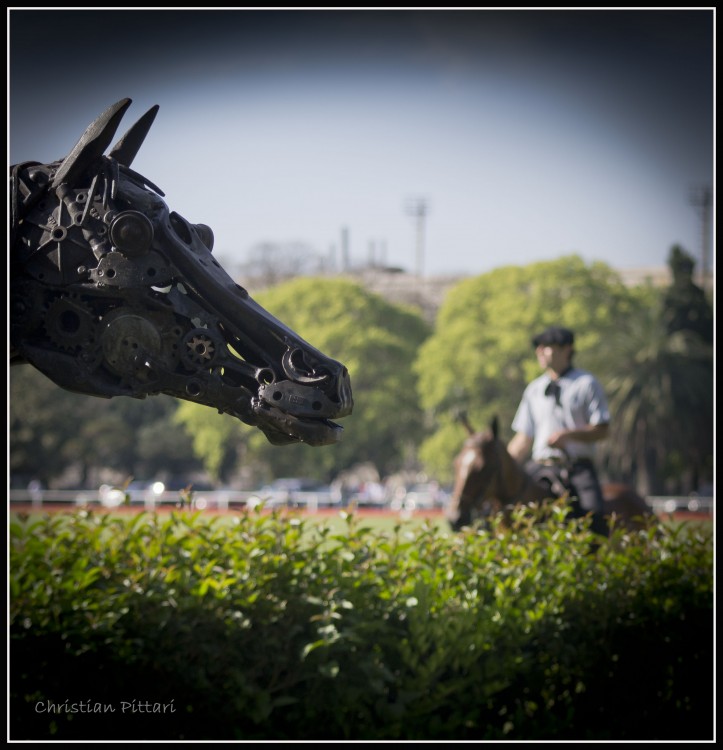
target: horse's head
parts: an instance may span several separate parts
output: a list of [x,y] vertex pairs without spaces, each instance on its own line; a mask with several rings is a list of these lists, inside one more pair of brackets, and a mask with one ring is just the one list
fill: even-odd
[[123,395],[141,398],[158,392],[207,405],[260,428],[273,444],[301,442],[322,446],[339,440],[343,429],[329,420],[350,415],[353,403],[348,372],[344,366],[314,348],[261,307],[224,272],[212,255],[213,233],[207,225],[191,223],[167,207],[161,190],[130,167],[159,109],[154,106],[104,155],[131,100],[125,98],[105,111],[89,127],[66,158],[50,164],[26,162],[11,169],[11,363],[30,362],[61,387],[102,398]]
[[471,523],[476,513],[488,514],[498,509],[503,489],[501,484],[504,461],[506,450],[498,436],[498,419],[494,418],[488,430],[481,432],[474,432],[465,418],[463,421],[470,434],[454,461],[455,479],[450,506],[449,519],[453,528],[458,529]]

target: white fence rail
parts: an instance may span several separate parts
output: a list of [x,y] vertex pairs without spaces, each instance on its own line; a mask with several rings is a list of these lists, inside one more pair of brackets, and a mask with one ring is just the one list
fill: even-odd
[[[29,505],[36,509],[66,506],[76,506],[97,504],[107,507],[117,507],[123,504],[124,497],[119,490],[115,496],[95,490],[51,490],[9,489],[10,506]],[[199,510],[210,509],[225,510],[236,507],[244,507],[250,502],[252,506],[265,498],[257,491],[216,490],[192,492],[192,506]],[[665,514],[685,512],[701,514],[713,514],[714,497],[691,494],[687,496],[650,496],[645,500],[657,514]],[[182,503],[183,493],[168,491],[159,501],[148,495],[140,499],[133,499],[130,506],[150,509],[159,506],[172,506]],[[340,503],[329,503],[327,497],[319,497],[315,492],[295,492],[293,505],[308,507],[311,510],[336,505],[340,507]]]
[[683,512],[709,514],[713,514],[714,498],[709,496],[699,496],[695,494],[687,496],[650,496],[646,498],[646,502],[650,505],[657,514]]
[[[118,507],[124,504],[124,493],[120,490],[101,493],[99,490],[40,490],[10,489],[9,494],[10,505],[30,505],[34,508],[91,505],[96,504],[106,507]],[[258,493],[238,491],[224,490],[191,492],[193,507],[200,509],[212,508],[224,510],[234,506],[245,506],[249,499]],[[132,498],[130,505],[134,507],[143,507],[150,509],[159,506],[169,506],[180,505],[183,501],[183,492],[166,491],[161,499],[155,500],[149,492],[140,499]]]

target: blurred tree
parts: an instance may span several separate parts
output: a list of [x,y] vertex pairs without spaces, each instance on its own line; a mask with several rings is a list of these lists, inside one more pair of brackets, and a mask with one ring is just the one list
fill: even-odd
[[362,461],[372,461],[382,474],[397,469],[407,460],[413,460],[422,434],[422,413],[417,400],[416,383],[411,367],[419,346],[429,333],[429,327],[415,310],[392,304],[349,281],[339,279],[299,278],[271,288],[258,295],[258,302],[315,346],[346,365],[350,373],[355,405],[353,414],[339,422],[345,428],[342,442],[330,446],[312,447],[302,444],[273,447],[259,431],[227,419],[221,428],[221,420],[201,422],[200,411],[185,403],[178,414],[194,438],[196,450],[210,470],[216,470],[239,442],[245,445],[245,461],[270,476],[304,476],[328,480],[342,470]]
[[243,458],[251,429],[230,415],[219,413],[203,405],[187,401],[180,401],[174,419],[175,423],[184,427],[183,432],[191,437],[194,455],[202,462],[205,469],[212,477],[223,482],[228,482],[236,471],[239,463]]
[[702,484],[712,481],[713,469],[714,402],[713,359],[713,324],[712,311],[703,291],[692,283],[694,261],[675,245],[669,258],[674,283],[661,295],[647,293],[648,300],[622,329],[613,332],[607,345],[616,370],[606,382],[613,417],[610,439],[606,442],[604,453],[609,472],[628,481],[634,481],[639,491],[645,494],[687,493],[699,490]]
[[438,315],[434,333],[421,348],[414,367],[419,377],[420,398],[434,430],[421,447],[420,458],[431,473],[444,481],[452,478],[452,460],[467,433],[455,419],[458,410],[466,410],[474,427],[481,430],[494,415],[499,415],[503,431],[508,430],[526,384],[540,373],[531,344],[531,336],[548,325],[559,324],[572,328],[576,334],[576,364],[594,371],[603,382],[616,367],[605,344],[611,332],[618,330],[638,311],[641,301],[633,296],[610,267],[602,263],[587,265],[576,255],[523,266],[506,266],[480,276],[464,280],[448,293]]
[[629,321],[625,328],[613,333],[606,347],[615,359],[616,373],[608,378],[605,383],[613,416],[610,437],[604,444],[602,453],[608,474],[635,484],[641,494],[667,494],[697,490],[702,481],[712,479],[713,433],[713,392],[712,347],[695,334],[684,330],[668,333],[658,305],[643,310]]
[[[184,430],[178,430],[175,414],[182,402],[165,395],[156,397],[164,405],[163,412],[158,412],[155,418],[150,414],[144,414],[144,421],[135,429],[134,438],[136,443],[135,476],[142,478],[150,478],[158,476],[186,477],[190,474],[203,471],[203,462],[196,457],[191,436]],[[133,403],[133,412],[139,407]]]
[[[76,394],[69,394],[67,399],[55,384],[35,369],[27,365],[18,365],[10,368],[9,387],[9,408],[8,447],[11,481],[21,477],[23,484],[32,479],[37,479],[47,486],[68,467],[68,443],[75,437],[80,413],[78,408],[82,399]],[[77,456],[73,456],[73,461],[77,461]]]
[[687,331],[697,335],[706,343],[713,344],[713,313],[712,306],[702,289],[693,282],[694,258],[683,250],[678,244],[671,248],[668,262],[673,280],[665,295],[663,303],[663,321],[668,332]]
[[526,383],[540,373],[529,340],[537,330],[557,322],[576,330],[577,364],[596,373],[607,390],[613,415],[613,437],[599,446],[608,475],[636,483],[643,492],[690,491],[712,477],[713,431],[713,329],[711,304],[693,283],[690,258],[677,246],[669,256],[674,282],[664,293],[650,287],[626,288],[612,269],[601,263],[587,265],[576,256],[520,267],[505,267],[462,282],[449,293],[439,313],[434,334],[416,310],[389,303],[347,280],[302,278],[272,288],[257,296],[262,304],[316,346],[345,363],[350,370],[355,401],[354,414],[340,422],[346,430],[340,444],[319,448],[300,445],[272,447],[260,432],[213,410],[167,397],[98,399],[64,391],[28,365],[10,368],[9,405],[10,477],[37,478],[50,486],[71,465],[84,477],[101,467],[144,478],[161,473],[187,473],[203,466],[218,478],[227,478],[240,468],[258,478],[300,474],[325,480],[362,461],[372,461],[382,474],[417,466],[417,458],[440,480],[451,479],[452,459],[466,435],[454,415],[463,409],[479,429],[496,413],[507,430]]
[[298,241],[285,243],[271,242],[264,242],[258,243],[251,248],[248,254],[248,262],[241,265],[239,270],[244,280],[244,284],[265,287],[272,286],[296,277],[317,274],[324,269],[324,259],[315,253],[308,245]]
[[123,474],[146,478],[162,474],[187,473],[201,468],[201,463],[194,457],[190,437],[176,428],[171,420],[178,403],[168,396],[156,396],[143,400],[121,397],[110,399],[95,398],[63,390],[31,366],[22,365],[11,367],[9,395],[9,453],[11,474],[18,477],[34,477],[51,486],[70,467],[76,467],[80,484],[86,484],[93,469],[113,469]]

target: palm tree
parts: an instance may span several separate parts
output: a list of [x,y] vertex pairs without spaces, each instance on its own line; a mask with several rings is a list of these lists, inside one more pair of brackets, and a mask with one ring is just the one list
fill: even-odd
[[703,474],[712,469],[713,417],[713,348],[690,329],[669,333],[659,307],[648,305],[630,320],[628,329],[611,335],[608,361],[616,371],[607,378],[601,377],[608,395],[612,418],[610,439],[604,444],[603,462],[609,474],[635,484],[642,494],[657,494],[666,489],[665,480],[675,478],[679,485],[676,491],[689,491],[697,488]]

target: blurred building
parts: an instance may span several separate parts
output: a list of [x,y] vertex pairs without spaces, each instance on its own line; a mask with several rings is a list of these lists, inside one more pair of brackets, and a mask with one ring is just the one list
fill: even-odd
[[[398,268],[369,267],[356,269],[348,274],[353,280],[361,284],[367,289],[381,296],[391,302],[406,304],[420,309],[427,321],[432,322],[449,289],[469,276],[460,274],[421,277]],[[666,287],[673,281],[669,266],[651,266],[616,269],[626,286],[635,286],[649,283],[656,287]]]

